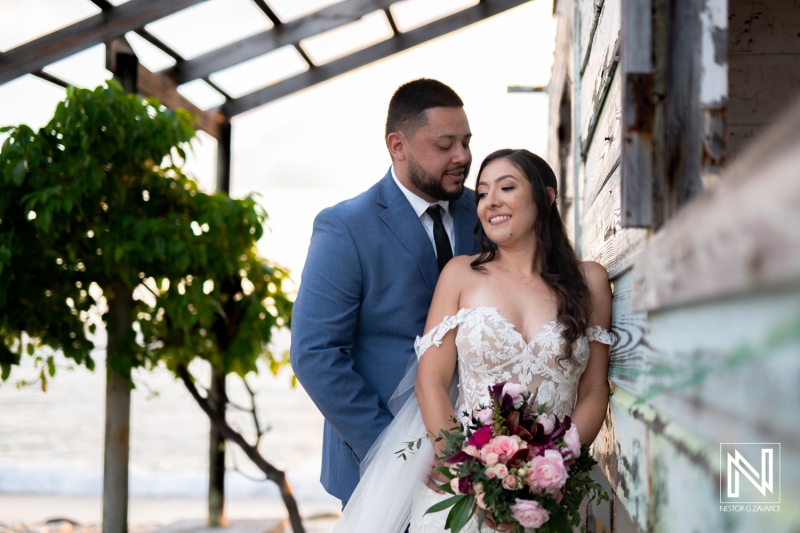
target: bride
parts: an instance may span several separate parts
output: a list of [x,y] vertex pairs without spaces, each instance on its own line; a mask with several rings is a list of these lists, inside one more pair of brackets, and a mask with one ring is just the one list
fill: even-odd
[[[389,403],[395,417],[362,463],[362,479],[333,531],[353,533],[384,532],[443,533],[447,510],[426,515],[425,510],[447,497],[437,486],[446,480],[436,469],[444,442],[431,438],[452,427],[452,416],[465,425],[475,408],[488,400],[488,387],[502,381],[512,381],[537,392],[536,401],[561,419],[568,414],[579,431],[582,443],[591,444],[599,431],[607,410],[609,389],[607,377],[611,296],[606,269],[594,262],[579,262],[569,242],[556,205],[557,181],[547,162],[529,151],[504,149],[490,154],[480,166],[475,191],[480,225],[476,230],[482,251],[474,257],[456,256],[444,267],[434,294],[423,336],[415,342],[418,364],[413,365]],[[480,530],[475,518],[462,531],[472,533]],[[497,531],[511,531],[510,525],[486,522]],[[428,435],[421,446],[410,451],[406,445]]]

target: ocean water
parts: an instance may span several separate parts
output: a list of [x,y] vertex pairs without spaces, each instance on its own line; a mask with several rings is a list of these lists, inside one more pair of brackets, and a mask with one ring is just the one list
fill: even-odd
[[[102,353],[96,353],[97,369],[91,372],[82,367],[69,368],[69,362],[61,357],[56,377],[50,379],[46,393],[38,384],[18,389],[14,384],[22,379],[30,380],[36,376],[32,361],[25,361],[0,388],[0,493],[94,496],[102,493],[105,374]],[[207,492],[207,456],[209,422],[181,383],[165,368],[152,371],[136,371],[131,411],[130,492],[131,497],[205,497]],[[300,386],[291,387],[291,370],[285,367],[277,377],[265,370],[247,379],[255,393],[261,426],[271,428],[261,439],[259,449],[268,462],[285,471],[298,501],[336,503],[319,484],[322,431],[322,416]],[[229,499],[262,498],[279,500],[278,490],[249,461],[234,444],[228,444],[226,492]],[[250,413],[229,411],[228,419],[252,441],[255,434]],[[250,399],[238,378],[229,378],[228,387],[231,399],[241,405],[249,405]],[[210,369],[200,361],[189,369],[204,382]]]

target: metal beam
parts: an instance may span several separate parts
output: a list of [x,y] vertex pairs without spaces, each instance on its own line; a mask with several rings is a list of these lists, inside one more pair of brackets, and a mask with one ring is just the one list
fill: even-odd
[[528,0],[494,0],[484,2],[406,33],[402,34],[319,67],[314,67],[303,73],[260,90],[223,104],[224,115],[232,117],[296,92],[323,82],[374,62],[483,20],[525,3]]
[[305,39],[358,20],[365,15],[386,8],[397,0],[346,0],[299,19],[289,22],[223,47],[193,59],[179,63],[161,72],[171,77],[179,85],[199,78],[203,78],[215,72],[259,56],[286,45],[296,44]]
[[9,50],[0,57],[0,85],[28,73],[38,71],[50,64],[93,46],[123,35],[128,32],[205,0],[132,0],[118,7],[93,16],[30,42]]

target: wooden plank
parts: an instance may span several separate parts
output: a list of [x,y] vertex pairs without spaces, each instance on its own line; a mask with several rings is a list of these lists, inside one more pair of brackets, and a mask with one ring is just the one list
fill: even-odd
[[634,271],[638,288],[633,297],[633,307],[638,310],[649,310],[726,296],[765,287],[800,282],[800,217],[800,189],[797,185],[797,170],[800,160],[800,105],[796,105],[784,121],[770,130],[727,170],[718,186],[699,197],[652,239],[647,248],[639,257]]
[[701,63],[700,98],[702,151],[700,172],[703,185],[707,187],[718,179],[719,174],[727,159],[726,126],[727,122],[728,82],[727,44],[728,0],[706,0],[701,13]]
[[575,232],[574,215],[575,185],[574,181],[573,118],[574,114],[573,103],[573,93],[574,89],[570,73],[573,72],[572,7],[564,2],[555,4],[556,15],[556,35],[555,56],[548,90],[550,107],[549,138],[546,160],[551,164],[559,180],[559,209],[568,234],[574,243]]
[[379,9],[387,8],[395,0],[348,0],[333,5],[296,20],[272,28],[268,30],[233,43],[187,61],[182,61],[163,71],[179,85],[195,79],[206,77],[215,72],[259,56],[286,45],[297,44],[302,40],[358,20],[365,15]]
[[641,312],[635,313],[630,310],[630,301],[633,290],[633,274],[629,271],[612,280],[613,297],[612,304],[612,330],[616,337],[616,341],[609,354],[609,379],[615,386],[620,387],[637,396],[643,394],[649,386],[645,375],[645,371],[657,355],[647,341],[648,322],[646,313]]
[[579,17],[579,26],[580,30],[577,36],[576,44],[579,48],[581,75],[584,72],[593,49],[593,45],[600,17],[605,7],[605,0],[579,1],[577,12]]
[[648,230],[636,228],[623,228],[620,223],[621,210],[620,183],[620,170],[618,167],[613,173],[583,217],[583,259],[588,260],[593,260],[602,264],[608,269],[610,278],[613,279],[632,266],[635,257],[643,247],[648,234]]
[[[136,91],[143,95],[156,98],[166,107],[172,109],[183,108],[196,116],[195,127],[207,133],[219,141],[223,137],[220,128],[220,124],[223,118],[218,111],[205,111],[200,109],[178,92],[176,84],[169,78],[161,74],[151,72],[140,63],[137,63],[136,82]],[[120,37],[108,43],[106,51],[106,68],[113,73],[117,71],[117,54],[125,54],[136,57],[126,38]]]
[[[610,399],[608,412],[602,428],[592,447],[593,454],[614,492],[611,496],[615,501],[615,505],[622,506],[640,531],[647,531],[648,510],[651,504],[647,481],[649,472],[649,443],[647,426],[630,414],[629,407],[633,401],[632,397],[623,390],[614,388]],[[605,524],[611,532],[613,525]]]
[[592,50],[585,69],[581,77],[580,122],[580,137],[582,146],[586,150],[592,137],[591,132],[594,127],[605,97],[608,92],[614,71],[617,67],[619,58],[620,4],[620,0],[605,0],[593,41],[591,44]]
[[194,125],[219,141],[221,137],[219,126],[222,116],[220,110],[205,111],[200,109],[187,99],[177,92],[177,87],[174,82],[165,76],[153,73],[139,63],[138,72],[138,91],[145,95],[155,97],[165,106],[172,109],[183,108],[198,117]]
[[168,2],[160,0],[132,0],[110,11],[101,13],[51,33],[33,41],[9,50],[0,57],[0,85],[30,72],[37,71],[52,63],[95,45],[111,40],[154,21],[182,10],[203,0],[172,0]]
[[525,3],[526,0],[495,0],[491,2],[482,2],[474,6],[388,40],[369,47],[322,66],[312,68],[308,71],[226,103],[223,107],[226,116],[232,117],[288,95],[315,85],[374,62],[475,23]]
[[649,0],[641,1],[624,1],[621,17],[622,79],[623,88],[622,105],[622,130],[625,141],[621,159],[621,223],[623,227],[651,227],[653,222],[653,131],[655,112],[652,95],[654,91],[653,66],[653,33],[652,4]]
[[620,80],[621,76],[618,72],[613,78],[609,92],[598,119],[594,134],[596,139],[592,142],[585,156],[585,178],[584,211],[588,209],[594,201],[605,183],[609,180],[613,171],[619,166],[622,148],[621,115],[622,96]]
[[634,394],[614,386],[607,419],[592,451],[626,509],[641,530],[658,531],[698,530],[713,531],[791,531],[800,521],[800,513],[755,513],[759,520],[729,523],[717,511],[720,499],[720,474],[724,474],[719,461],[720,442],[778,442],[782,444],[781,478],[783,495],[800,491],[800,435],[794,409],[777,407],[800,405],[800,391],[795,384],[800,369],[800,284],[790,291],[750,293],[736,299],[689,307],[677,307],[649,315],[645,342],[651,350],[646,362],[654,372],[639,377],[651,387]]

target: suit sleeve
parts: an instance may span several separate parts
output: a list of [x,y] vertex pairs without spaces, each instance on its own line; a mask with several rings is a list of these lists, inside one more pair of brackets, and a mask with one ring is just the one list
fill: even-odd
[[345,224],[329,209],[323,211],[316,217],[310,246],[292,316],[291,364],[296,376],[328,422],[360,462],[381,432],[392,420],[391,414],[380,407],[378,396],[354,369],[354,350],[363,285],[361,264],[353,238]]

